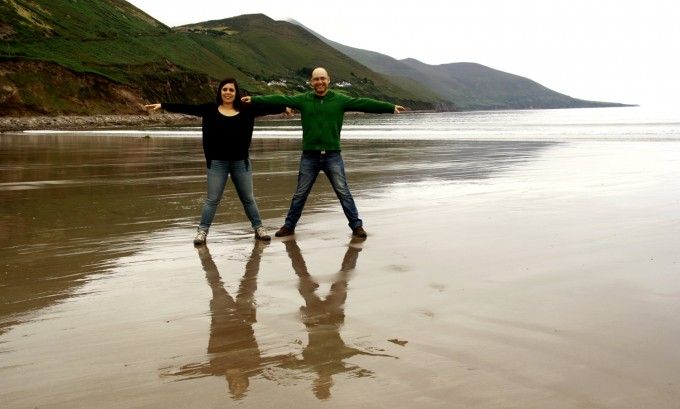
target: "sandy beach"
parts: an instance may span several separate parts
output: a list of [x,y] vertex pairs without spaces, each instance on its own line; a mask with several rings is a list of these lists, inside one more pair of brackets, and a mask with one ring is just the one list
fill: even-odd
[[[348,177],[369,237],[364,241],[352,240],[341,209],[324,177],[320,177],[294,237],[256,244],[232,188],[228,189],[204,249],[191,244],[203,199],[204,177],[199,138],[139,138],[9,134],[0,136],[2,156],[0,254],[2,260],[0,326],[0,400],[3,408],[319,408],[675,408],[680,400],[679,313],[680,143],[673,141],[346,141],[343,146]],[[282,224],[295,184],[298,156],[296,140],[255,140],[252,150],[256,195],[265,224],[272,232]]]

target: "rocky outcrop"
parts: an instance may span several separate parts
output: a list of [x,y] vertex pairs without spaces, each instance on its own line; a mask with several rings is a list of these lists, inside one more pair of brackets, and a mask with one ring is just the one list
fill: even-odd
[[34,129],[75,129],[118,128],[129,128],[142,126],[185,125],[195,125],[200,124],[200,118],[178,114],[174,114],[152,113],[154,114],[130,115],[106,115],[84,116],[44,116],[22,117],[0,117],[0,132],[7,132]]

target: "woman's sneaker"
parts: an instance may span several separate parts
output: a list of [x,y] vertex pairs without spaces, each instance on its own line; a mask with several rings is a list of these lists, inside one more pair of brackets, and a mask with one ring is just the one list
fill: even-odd
[[199,230],[196,235],[193,241],[194,245],[202,245],[206,243],[207,231]]
[[261,226],[255,229],[255,239],[265,241],[270,241],[271,239],[266,230],[263,226]]

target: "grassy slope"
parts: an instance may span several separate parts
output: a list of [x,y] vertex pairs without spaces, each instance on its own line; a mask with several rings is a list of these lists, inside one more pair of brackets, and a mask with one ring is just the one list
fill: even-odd
[[125,33],[133,35],[170,32],[169,28],[123,0],[46,0],[38,1],[16,0],[5,0],[0,5],[0,24],[11,27],[13,32],[5,38],[14,41],[33,41],[40,38],[53,38],[58,37],[72,40],[105,38]]
[[[343,92],[394,101],[414,108],[473,109],[524,108],[549,108],[610,105],[576,99],[554,92],[530,80],[476,64],[462,63],[432,66],[413,60],[397,60],[379,53],[347,47],[318,36],[295,24],[272,20],[263,15],[248,15],[190,25],[171,29],[123,0],[3,0],[0,4],[0,64],[7,66],[0,73],[0,112],[8,113],[8,107],[21,104],[28,113],[44,104],[43,111],[49,113],[86,113],[93,107],[104,111],[105,103],[83,100],[89,98],[105,98],[107,92],[119,95],[136,94],[139,101],[165,100],[195,102],[211,99],[216,82],[224,76],[233,76],[240,81],[243,89],[251,93],[296,92],[308,89],[305,83],[313,67],[324,66],[329,69],[333,82],[347,81],[354,85]],[[129,109],[132,98],[117,99],[113,112]],[[31,73],[7,69],[21,66],[26,59],[42,62],[23,68]],[[287,87],[267,87],[267,81],[284,79]],[[100,92],[90,94],[81,89],[96,84]],[[66,69],[61,72],[42,63],[50,62]],[[69,98],[61,98],[60,83]],[[97,77],[110,82],[106,87]],[[44,88],[34,82],[45,82]]]
[[[241,83],[243,88],[251,93],[290,92],[308,89],[304,83],[311,69],[319,64],[333,67],[334,80],[347,80],[357,85],[348,92],[427,107],[428,103],[357,63],[298,27],[286,22],[276,22],[263,15],[243,16],[175,29],[171,29],[122,0],[7,0],[0,3],[0,34],[6,42],[0,52],[0,61],[24,59],[56,63],[74,73],[92,74],[104,77],[135,92],[141,93],[140,98],[147,100],[170,100],[195,101],[211,99],[216,82],[225,76],[235,76]],[[15,89],[19,97],[15,102],[31,98],[27,90],[36,88],[26,81],[40,81],[40,75],[27,76],[14,72],[0,77],[0,84]],[[69,102],[55,104],[52,97],[44,96],[43,101],[49,105],[47,112],[69,112]],[[273,79],[287,79],[290,87],[273,89],[266,86],[266,82]],[[69,73],[62,73],[66,87],[79,87]],[[196,30],[200,26],[212,27],[221,26],[222,30]],[[71,108],[81,114],[84,108],[80,106]]]
[[317,66],[324,66],[328,68],[334,82],[346,81],[352,83],[352,87],[344,89],[350,94],[362,95],[367,94],[378,98],[395,99],[414,102],[427,99],[402,88],[321,41],[315,36],[298,26],[287,22],[273,20],[263,15],[246,15],[233,18],[206,22],[180,27],[186,31],[194,31],[194,39],[203,46],[211,49],[222,58],[231,62],[253,78],[265,80],[284,79],[290,84],[288,91],[307,89],[305,83],[311,70]]

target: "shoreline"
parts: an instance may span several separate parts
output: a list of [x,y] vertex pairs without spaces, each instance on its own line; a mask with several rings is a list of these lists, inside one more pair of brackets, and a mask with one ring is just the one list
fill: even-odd
[[106,115],[84,115],[72,116],[68,115],[50,116],[8,117],[4,117],[0,118],[0,133],[46,128],[55,129],[83,129],[133,127],[145,125],[200,125],[200,118],[187,115],[170,113],[123,115],[118,114]]
[[[28,130],[43,129],[66,130],[81,130],[111,128],[125,128],[154,125],[159,126],[201,126],[201,118],[189,115],[163,112],[164,113],[136,114],[77,115],[37,116],[13,117],[0,117],[0,134]],[[257,118],[263,120],[286,118],[285,115],[279,114]],[[300,115],[294,114],[290,119]]]
[[[14,117],[0,117],[0,134],[4,133],[47,128],[61,130],[80,130],[110,128],[121,128],[142,126],[146,125],[175,126],[189,125],[200,126],[201,122],[200,118],[188,115],[164,112],[162,113],[125,114],[79,115],[34,116]],[[439,112],[433,110],[409,110],[408,113],[426,113]],[[259,118],[265,120],[286,117],[283,115],[272,115]],[[347,112],[346,115],[362,115],[362,113],[354,112]],[[454,112],[478,112],[475,110],[451,111]],[[638,105],[615,106],[618,107],[638,107]],[[298,112],[288,119],[299,117]],[[560,109],[580,109],[578,108],[556,108]],[[509,111],[526,111],[522,109]],[[495,111],[506,111],[504,110],[491,110]]]
[[[185,125],[201,126],[201,118],[189,115],[163,112],[161,113],[133,114],[78,115],[36,116],[14,117],[0,117],[0,134],[4,133],[40,129],[71,130],[80,130],[110,128],[123,128],[153,125],[166,126],[180,126]],[[270,115],[258,118],[260,120],[265,120],[285,118],[290,119],[299,118],[299,112],[289,118],[282,114]],[[425,113],[434,111],[425,110],[409,111],[410,112]],[[362,113],[349,112],[345,115],[362,115]]]

